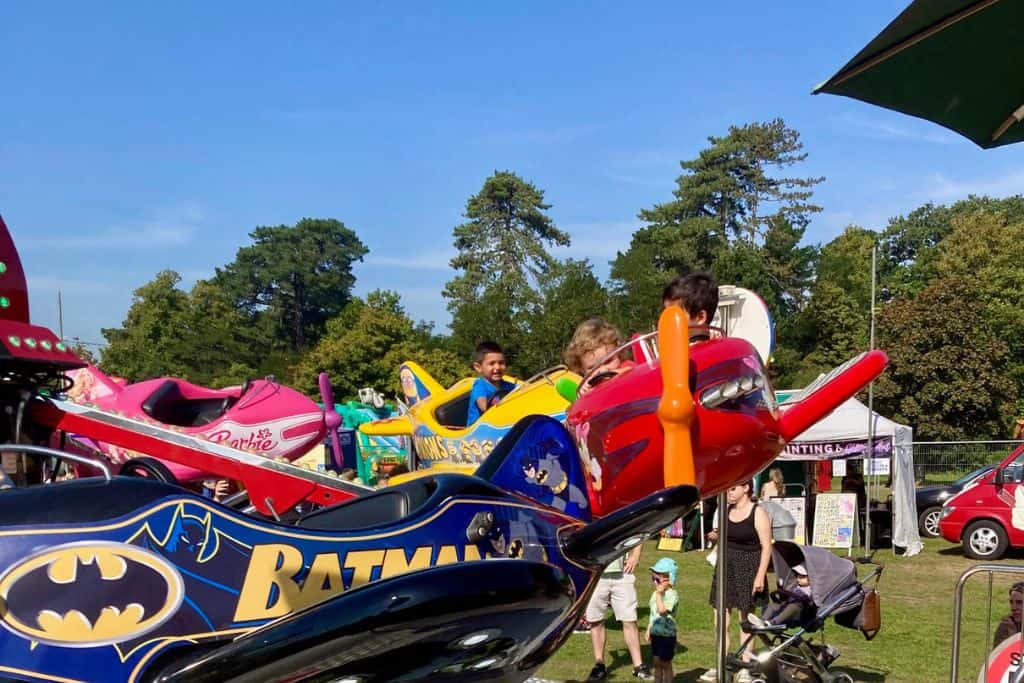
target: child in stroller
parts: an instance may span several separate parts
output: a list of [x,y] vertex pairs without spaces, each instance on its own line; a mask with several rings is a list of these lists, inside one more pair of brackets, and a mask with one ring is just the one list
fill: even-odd
[[[752,619],[741,627],[747,635],[735,653],[729,657],[728,668],[733,671],[748,670],[753,681],[787,683],[852,683],[852,678],[846,673],[829,671],[831,664],[840,655],[834,647],[813,640],[813,634],[822,631],[826,620],[831,616],[838,625],[861,630],[869,641],[877,632],[877,626],[870,625],[874,630],[866,631],[864,615],[865,591],[864,584],[873,579],[877,582],[884,567],[878,565],[862,580],[858,580],[854,563],[826,549],[799,545],[785,540],[773,543],[773,563],[778,581],[778,590],[773,596],[775,604],[767,608],[761,619]],[[743,662],[740,656],[748,641],[757,638],[764,647],[751,662]],[[872,563],[866,558],[860,562]]]
[[781,587],[774,595],[780,600],[774,601],[765,608],[761,618],[752,613],[747,616],[750,624],[757,628],[762,628],[776,624],[791,626],[798,625],[805,620],[813,618],[813,614],[804,614],[815,610],[810,585],[810,580],[806,569],[803,564],[796,564],[792,569],[796,585],[792,592],[788,591]]

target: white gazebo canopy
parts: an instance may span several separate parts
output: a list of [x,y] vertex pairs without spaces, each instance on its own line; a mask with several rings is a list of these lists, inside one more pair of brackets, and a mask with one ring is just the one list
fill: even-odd
[[[915,498],[915,485],[913,463],[913,430],[875,412],[869,411],[868,407],[855,398],[851,398],[794,440],[779,457],[780,460],[828,460],[866,457],[869,425],[873,425],[874,437],[878,445],[874,450],[875,457],[888,456],[891,447],[892,464],[893,545],[904,548],[907,556],[916,554],[923,549],[919,534]],[[793,392],[779,392],[780,399]]]

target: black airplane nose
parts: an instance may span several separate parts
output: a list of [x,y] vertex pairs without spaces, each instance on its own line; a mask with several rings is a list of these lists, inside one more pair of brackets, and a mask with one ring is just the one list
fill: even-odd
[[697,487],[688,485],[680,485],[659,491],[582,527],[564,531],[560,539],[566,557],[575,562],[596,567],[603,567],[631,548],[651,537],[685,514],[699,502],[700,496]]

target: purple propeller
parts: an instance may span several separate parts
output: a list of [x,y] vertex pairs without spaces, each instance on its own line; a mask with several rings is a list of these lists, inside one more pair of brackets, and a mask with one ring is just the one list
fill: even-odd
[[342,425],[343,419],[336,409],[333,395],[333,391],[327,372],[321,372],[318,376],[318,382],[322,400],[325,425],[331,440],[336,465],[343,466],[343,457],[338,436],[338,428]]

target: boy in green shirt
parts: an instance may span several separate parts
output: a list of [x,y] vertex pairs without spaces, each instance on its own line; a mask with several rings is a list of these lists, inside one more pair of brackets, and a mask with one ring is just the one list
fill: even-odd
[[676,645],[676,628],[675,613],[678,602],[678,594],[673,587],[677,576],[677,566],[675,561],[669,558],[661,558],[651,568],[651,572],[654,589],[650,599],[650,621],[644,637],[651,645],[655,683],[671,683],[673,676],[672,662]]

